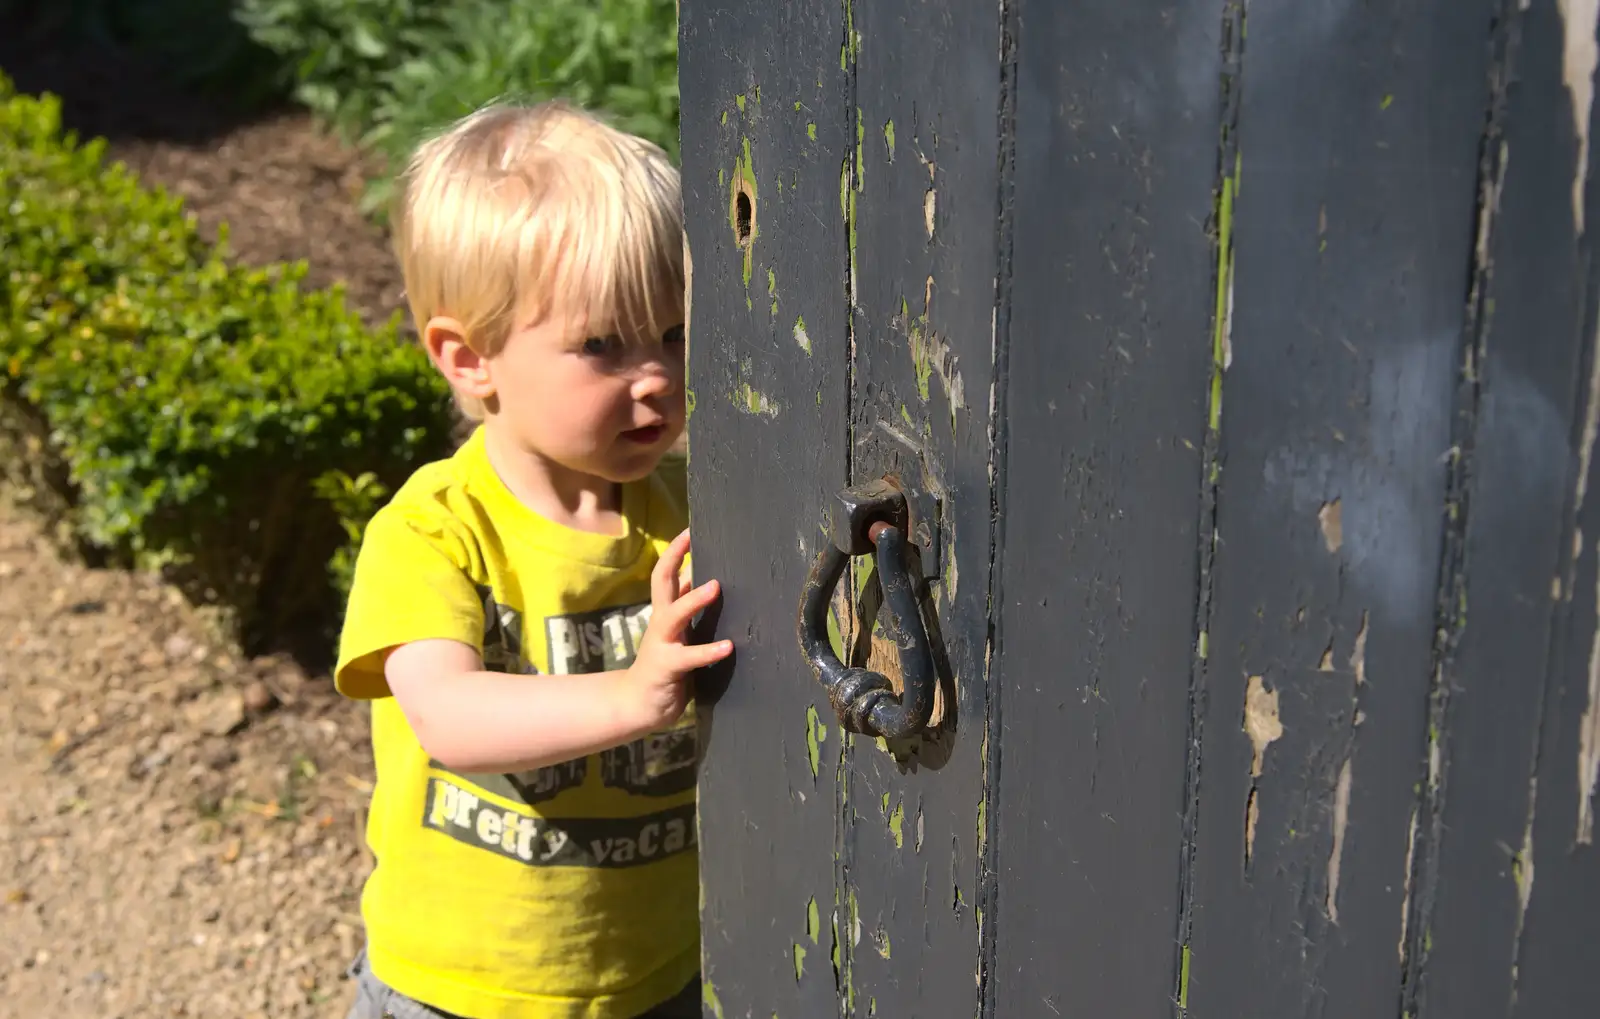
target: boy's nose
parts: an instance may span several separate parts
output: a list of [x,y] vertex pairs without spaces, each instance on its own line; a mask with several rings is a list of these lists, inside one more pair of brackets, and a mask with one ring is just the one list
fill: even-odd
[[672,394],[676,386],[672,373],[660,364],[648,366],[643,369],[636,378],[632,387],[634,399],[641,400],[664,397]]

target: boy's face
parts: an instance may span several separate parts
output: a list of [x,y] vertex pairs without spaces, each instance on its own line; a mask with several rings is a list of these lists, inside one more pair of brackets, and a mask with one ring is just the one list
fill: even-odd
[[684,328],[677,322],[658,335],[620,335],[612,323],[590,323],[585,316],[565,314],[558,308],[539,322],[515,328],[500,351],[486,361],[498,404],[495,416],[521,445],[568,469],[619,484],[647,476],[683,432],[685,413],[685,363]]

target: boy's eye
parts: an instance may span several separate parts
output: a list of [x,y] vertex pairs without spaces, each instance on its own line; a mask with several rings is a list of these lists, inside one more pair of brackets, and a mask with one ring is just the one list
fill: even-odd
[[685,339],[685,330],[683,325],[678,325],[667,330],[663,335],[663,343],[667,345],[680,345],[684,343]]
[[621,339],[614,335],[600,337],[588,337],[583,344],[583,352],[587,355],[595,357],[609,357],[621,349]]

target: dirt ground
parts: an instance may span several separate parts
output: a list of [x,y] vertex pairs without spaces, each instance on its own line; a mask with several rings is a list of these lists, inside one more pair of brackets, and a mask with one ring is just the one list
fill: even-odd
[[[351,993],[342,969],[360,944],[359,888],[369,864],[360,834],[371,771],[366,710],[337,697],[325,676],[308,676],[284,659],[245,660],[210,637],[202,621],[176,593],[149,577],[90,569],[59,559],[29,524],[0,506],[0,770],[8,787],[0,803],[0,1017],[131,1019],[138,1017],[342,1017]],[[242,262],[308,258],[314,284],[346,283],[352,305],[383,320],[399,305],[400,285],[383,234],[354,207],[362,172],[356,157],[292,111],[238,123],[201,100],[165,89],[157,76],[116,54],[17,47],[0,31],[0,66],[24,90],[62,93],[71,126],[113,138],[113,152],[148,180],[183,196],[208,230],[224,218],[232,227],[231,248]]]

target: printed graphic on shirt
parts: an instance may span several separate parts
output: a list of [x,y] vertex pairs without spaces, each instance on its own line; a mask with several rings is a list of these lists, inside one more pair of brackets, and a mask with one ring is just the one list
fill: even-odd
[[690,718],[671,730],[646,736],[629,744],[606,751],[601,756],[601,779],[607,787],[623,789],[635,795],[659,797],[678,794],[694,787],[697,743],[695,722]]
[[639,644],[648,626],[652,608],[649,602],[563,616],[553,616],[545,619],[550,669],[553,674],[581,674],[602,672],[625,668],[633,662]]
[[530,866],[622,868],[652,863],[694,848],[697,840],[694,803],[645,816],[621,818],[545,818],[484,801],[476,792],[441,775],[430,777],[423,824],[463,843]]
[[477,592],[482,602],[484,626],[482,644],[482,656],[486,670],[516,674],[537,674],[537,670],[528,659],[524,650],[522,613],[510,606],[499,602],[490,587],[476,584]]
[[588,760],[583,758],[528,771],[515,773],[459,773],[451,771],[435,760],[428,761],[430,768],[447,775],[472,789],[531,806],[547,801],[565,791],[582,785],[588,773]]

